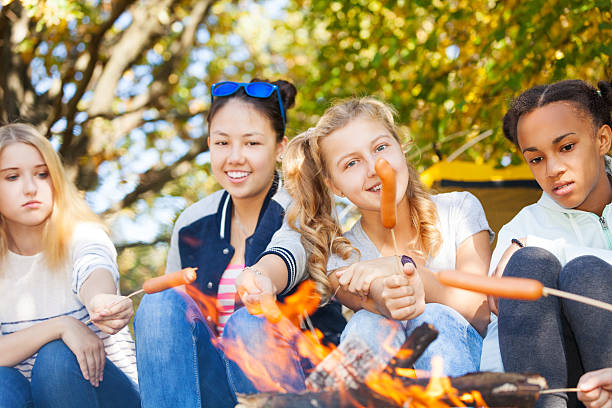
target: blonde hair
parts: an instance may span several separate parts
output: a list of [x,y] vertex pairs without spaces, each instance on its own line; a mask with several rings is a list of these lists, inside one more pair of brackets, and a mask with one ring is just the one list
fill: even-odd
[[[400,132],[394,120],[396,113],[392,107],[372,97],[361,97],[342,101],[327,109],[315,127],[297,136],[288,143],[283,162],[283,172],[286,179],[286,187],[294,201],[288,212],[288,224],[301,234],[301,240],[308,255],[307,268],[325,302],[331,295],[331,286],[327,276],[327,262],[332,253],[346,260],[357,251],[343,235],[341,227],[334,215],[334,196],[326,181],[329,177],[326,164],[320,148],[320,140],[357,118],[367,118],[381,123],[401,145]],[[410,164],[406,162],[409,173],[409,181],[406,193],[410,210],[410,220],[416,232],[414,243],[416,248],[426,256],[436,256],[443,238],[436,226],[438,219],[437,210],[416,171]]]
[[[15,123],[0,127],[0,152],[6,147],[15,143],[22,143],[33,146],[39,151],[48,169],[53,189],[53,205],[51,214],[46,222],[43,232],[42,241],[44,246],[43,253],[47,264],[50,268],[54,269],[62,265],[67,259],[74,226],[81,221],[95,222],[103,225],[97,215],[93,213],[72,183],[68,181],[59,157],[48,140],[39,133],[37,129],[30,125],[19,123]],[[0,213],[0,259],[5,260],[8,249],[8,233],[4,216]]]

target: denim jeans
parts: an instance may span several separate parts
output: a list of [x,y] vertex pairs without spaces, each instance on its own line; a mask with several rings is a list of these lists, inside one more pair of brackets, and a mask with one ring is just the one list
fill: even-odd
[[[574,387],[581,375],[585,372],[612,366],[612,313],[589,305],[553,296],[547,296],[535,301],[522,301],[500,298],[498,323],[500,350],[504,366],[507,371],[526,372],[535,372],[546,378],[550,388]],[[544,286],[594,298],[608,303],[612,303],[612,265],[594,256],[582,256],[574,259],[562,267],[556,257],[546,250],[535,247],[527,247],[517,251],[510,259],[504,271],[504,276],[525,277],[539,280]],[[568,395],[561,393],[544,395],[539,399],[536,407],[568,407]]]
[[25,407],[74,408],[88,407],[101,408],[124,407],[136,408],[140,406],[140,402],[137,386],[121,371],[110,360],[106,359],[103,378],[98,387],[93,387],[88,381],[84,379],[75,356],[69,348],[60,340],[49,342],[39,350],[32,372],[31,383],[16,369],[7,367],[0,367],[0,408],[10,407],[15,408]]
[[[240,370],[226,359],[217,339],[206,323],[205,318],[193,299],[184,293],[173,290],[167,290],[162,292],[144,296],[137,311],[134,323],[139,381],[142,398],[142,407],[179,407],[183,408],[198,407],[233,407],[236,403],[234,388],[228,381],[227,371],[231,365],[235,370]],[[235,378],[242,378],[238,372]]]
[[239,393],[248,394],[259,392],[287,392],[296,393],[305,390],[305,374],[313,368],[313,364],[306,358],[300,357],[297,344],[299,340],[305,338],[303,333],[284,318],[279,324],[270,323],[265,317],[249,314],[245,307],[234,313],[226,324],[223,336],[223,343],[228,355],[233,355],[229,349],[235,345],[240,344],[244,346],[243,352],[252,360],[246,364],[256,367],[251,370],[241,370],[236,363],[230,360],[228,373],[235,391]]
[[[419,361],[417,368],[430,371],[429,359],[432,355],[439,354],[445,358],[445,372],[450,375],[459,375],[478,370],[482,338],[474,328],[459,314],[446,306],[428,303],[425,314],[411,322],[396,322],[366,311],[357,312],[347,325],[341,341],[351,336],[359,336],[368,344],[375,353],[388,354],[387,359],[391,358],[382,345],[387,338],[391,338],[394,345],[398,348],[412,329],[425,321],[435,324],[440,332],[438,339],[432,343],[425,354]],[[230,376],[245,376],[250,378],[257,388],[237,387],[235,391],[243,393],[283,391],[290,392],[299,392],[305,390],[305,378],[313,366],[309,360],[300,356],[297,345],[299,338],[304,335],[297,329],[292,330],[286,325],[272,324],[262,317],[250,315],[244,308],[233,314],[226,325],[224,335],[224,345],[239,341],[246,345],[247,352],[259,362],[267,375],[266,381],[258,380],[258,375],[244,374],[239,370],[231,370]]]
[[436,355],[441,356],[444,362],[443,374],[450,376],[458,376],[479,370],[482,341],[482,337],[465,318],[453,309],[444,305],[435,303],[427,303],[424,313],[411,320],[401,321],[395,321],[365,310],[358,311],[349,321],[340,341],[345,341],[354,336],[358,337],[368,345],[374,354],[378,355],[385,361],[389,361],[405,341],[408,335],[417,327],[424,323],[431,323],[439,332],[438,337],[427,347],[425,351],[415,364],[417,370],[431,371],[431,358]]

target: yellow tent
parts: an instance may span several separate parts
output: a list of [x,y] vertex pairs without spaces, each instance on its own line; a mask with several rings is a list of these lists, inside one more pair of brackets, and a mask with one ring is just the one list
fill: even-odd
[[435,164],[423,172],[420,177],[423,183],[432,189],[432,192],[469,191],[479,199],[483,206],[490,226],[496,232],[525,206],[536,202],[541,194],[541,190],[533,178],[528,166],[524,163],[518,166],[510,166],[503,168],[496,168],[489,164],[477,164],[472,162],[452,161],[442,161]]

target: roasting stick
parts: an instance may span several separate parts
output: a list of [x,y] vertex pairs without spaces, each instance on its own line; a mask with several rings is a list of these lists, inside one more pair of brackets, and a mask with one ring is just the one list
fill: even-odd
[[384,227],[390,230],[393,244],[395,257],[397,261],[398,273],[402,272],[402,266],[394,230],[396,223],[396,188],[395,171],[385,159],[379,158],[375,164],[375,170],[380,179],[382,184],[381,193],[381,218]]
[[445,285],[499,297],[514,299],[534,301],[544,296],[552,295],[565,298],[607,310],[612,312],[612,305],[608,303],[587,297],[543,286],[542,283],[534,279],[510,277],[488,277],[451,270],[443,270],[438,272],[437,277],[439,281]]
[[578,392],[581,390],[578,388],[560,388],[556,389],[548,389],[540,391],[539,390],[539,394],[548,394],[566,392]]
[[[197,268],[188,267],[172,273],[148,279],[144,283],[142,289],[136,291],[131,293],[125,297],[114,302],[107,308],[109,309],[125,300],[142,293],[145,292],[149,294],[159,292],[174,287],[192,283],[197,277]],[[89,318],[85,323],[87,326],[93,319]]]

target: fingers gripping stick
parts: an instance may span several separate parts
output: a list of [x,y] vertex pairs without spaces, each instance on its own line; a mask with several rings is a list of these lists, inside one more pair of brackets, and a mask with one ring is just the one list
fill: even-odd
[[[108,308],[109,309],[123,301],[143,292],[150,294],[155,293],[174,287],[193,283],[197,277],[197,268],[188,267],[181,270],[168,274],[148,279],[144,283],[142,288],[111,304]],[[88,319],[84,324],[89,324],[92,319]]]

